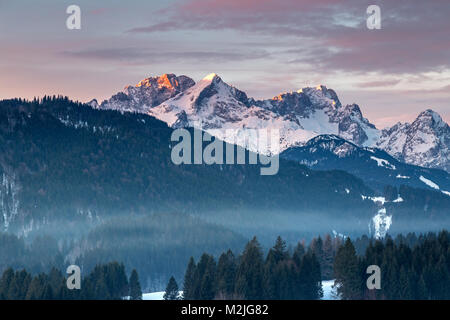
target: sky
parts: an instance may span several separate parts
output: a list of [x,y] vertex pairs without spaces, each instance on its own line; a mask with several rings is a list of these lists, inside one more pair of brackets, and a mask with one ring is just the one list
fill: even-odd
[[[170,73],[187,75],[197,81],[213,71],[225,81],[255,98],[270,98],[283,92],[295,91],[303,87],[324,85],[335,90],[343,104],[357,103],[367,118],[380,129],[399,122],[413,121],[420,112],[430,108],[438,112],[446,121],[450,122],[450,2],[446,0],[228,0],[110,0],[106,1],[76,0],[67,1],[41,0],[0,0],[0,99],[17,97],[28,98],[45,95],[62,94],[85,103],[94,98],[101,101],[147,77]],[[67,15],[66,10],[69,5],[78,5],[81,10],[81,30],[69,30],[66,26]],[[369,5],[379,5],[381,17],[381,29],[369,29],[366,22],[369,16],[366,11]]]

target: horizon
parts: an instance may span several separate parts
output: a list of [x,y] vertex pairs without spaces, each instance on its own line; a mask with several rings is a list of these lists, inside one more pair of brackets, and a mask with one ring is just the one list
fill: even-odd
[[[431,110],[439,114],[444,121],[449,124],[450,120],[450,116],[447,120],[444,115],[437,111],[432,107],[427,107],[420,111],[415,114],[410,114],[409,120],[399,120],[387,126],[381,127],[372,119],[366,116],[365,110],[363,106],[356,102],[351,102],[347,103],[342,101],[342,98],[339,93],[335,88],[331,88],[324,84],[319,84],[315,85],[310,85],[309,87],[315,88],[319,86],[324,86],[328,89],[331,89],[335,91],[337,95],[343,106],[348,105],[355,103],[359,106],[362,112],[364,117],[366,118],[379,129],[385,129],[390,127],[398,123],[412,123],[423,111]],[[0,94],[0,100],[4,100],[16,98],[20,98],[28,100],[28,101],[37,98],[39,99],[45,96],[56,96],[60,95],[68,98],[72,101],[87,104],[94,100],[95,100],[100,104],[104,101],[109,99],[113,95],[124,90],[128,86],[137,86],[139,82],[145,79],[153,77],[158,77],[162,76],[166,74],[174,74],[177,76],[190,76],[185,74],[177,74],[169,72],[157,75],[151,75],[147,77],[143,78],[139,80],[134,84],[129,84],[125,85],[122,89],[115,92],[110,95],[100,99],[95,97],[89,100],[84,100],[84,101],[62,94],[43,94],[39,96],[27,97],[17,97],[1,98]],[[259,100],[270,99],[280,94],[295,92],[298,90],[306,88],[306,86],[298,88],[294,90],[286,91],[279,92],[278,94],[268,97],[264,96],[258,97],[251,96],[247,94],[249,98],[253,98]],[[193,79],[196,84],[200,81],[206,78],[210,75],[214,74],[220,77],[223,81],[232,86],[242,91],[247,92],[226,81],[222,78],[220,74],[214,73],[207,73],[203,78],[197,79]]]

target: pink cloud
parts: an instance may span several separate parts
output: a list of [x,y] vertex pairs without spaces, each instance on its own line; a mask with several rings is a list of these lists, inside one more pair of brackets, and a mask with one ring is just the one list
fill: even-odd
[[165,10],[165,18],[160,22],[147,26],[135,28],[129,31],[140,33],[190,29],[208,31],[227,29],[276,37],[290,36],[299,38],[299,51],[306,46],[319,54],[313,55],[300,54],[290,62],[309,64],[316,68],[350,71],[396,73],[414,73],[435,70],[439,68],[450,68],[450,3],[438,0],[426,1],[413,0],[377,1],[382,6],[382,30],[367,30],[365,25],[366,7],[374,1],[364,0],[349,0],[345,1],[329,0],[306,1],[292,0],[273,1],[269,0],[189,0],[181,4],[173,5]]

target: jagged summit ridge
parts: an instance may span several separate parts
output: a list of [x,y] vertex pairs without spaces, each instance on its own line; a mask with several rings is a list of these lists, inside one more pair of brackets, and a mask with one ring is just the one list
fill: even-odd
[[411,123],[399,123],[389,128],[383,130],[380,138],[376,145],[395,157],[400,160],[409,163],[426,167],[446,169],[450,173],[450,126],[442,119],[440,115],[431,109],[427,109],[419,114],[417,118]]
[[114,95],[108,100],[104,101],[97,107],[101,109],[110,109],[119,110],[125,112],[137,112],[144,113],[150,108],[160,104],[170,98],[191,87],[195,84],[194,80],[184,75],[178,76],[174,74],[165,74],[158,77],[150,77],[142,80],[134,86],[126,86],[124,90]]

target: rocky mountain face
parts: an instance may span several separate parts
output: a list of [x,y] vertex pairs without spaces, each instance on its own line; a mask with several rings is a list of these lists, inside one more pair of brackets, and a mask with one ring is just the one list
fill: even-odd
[[[185,76],[177,76],[170,74],[143,80],[137,86],[129,87],[99,105],[95,101],[90,104],[97,108],[147,113],[165,122],[173,128],[184,127],[195,127],[200,128],[225,141],[242,145],[254,151],[269,153],[277,153],[296,146],[301,146],[314,137],[325,134],[335,134],[361,147],[376,147],[384,150],[396,159],[410,164],[432,168],[438,168],[450,171],[450,128],[438,114],[430,110],[425,111],[411,124],[397,124],[390,128],[379,130],[365,118],[357,104],[342,105],[335,91],[322,86],[302,88],[296,92],[283,93],[270,99],[258,100],[247,97],[246,93],[226,84],[217,74],[210,74],[197,83]],[[239,129],[276,129],[279,133],[279,147],[275,148],[249,143]],[[235,135],[225,134],[225,129],[235,129]]]
[[[299,123],[303,128],[307,128],[311,131],[322,134],[337,134],[342,137],[359,145],[370,145],[378,138],[378,131],[373,124],[363,117],[362,113],[358,105],[355,104],[343,106],[334,91],[321,85],[315,88],[308,87],[301,89],[297,92],[285,93],[268,100],[258,101],[254,101],[257,105],[271,110],[277,114],[285,116],[290,120]],[[321,115],[322,112],[324,116],[322,120],[314,121],[316,117]],[[332,127],[330,129],[329,123]]]
[[92,107],[97,107],[101,109],[109,109],[118,110],[126,112],[136,112],[145,113],[148,109],[157,105],[173,97],[183,91],[193,86],[195,83],[192,79],[186,76],[176,76],[173,74],[165,74],[158,77],[150,77],[143,80],[134,86],[128,86],[122,91],[113,96],[109,100],[103,101],[99,106],[95,100],[90,103]]
[[382,130],[381,136],[376,146],[385,150],[398,159],[405,162],[432,168],[441,168],[450,172],[450,128],[448,124],[443,121],[439,114],[431,110],[427,110],[419,114],[419,115],[413,123],[399,123],[388,129]]

